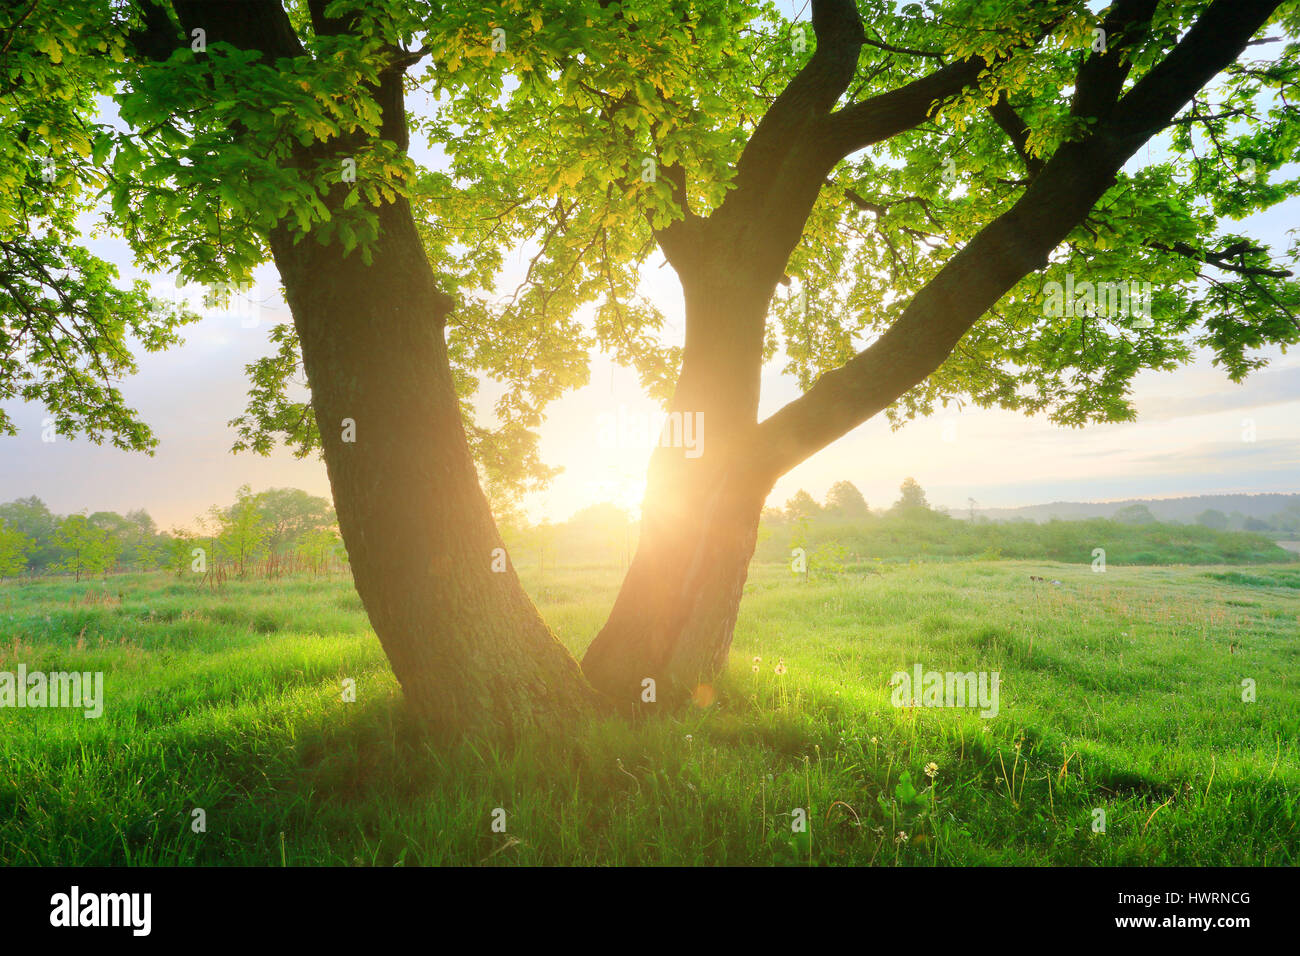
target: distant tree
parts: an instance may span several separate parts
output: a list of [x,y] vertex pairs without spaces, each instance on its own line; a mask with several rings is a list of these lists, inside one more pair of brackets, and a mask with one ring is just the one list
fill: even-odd
[[54,535],[59,523],[57,518],[39,497],[30,496],[0,504],[0,519],[26,536],[31,543],[31,550],[27,559],[34,570],[41,570],[55,563],[59,556],[54,540]]
[[1215,530],[1226,530],[1228,526],[1228,517],[1223,512],[1216,509],[1207,509],[1197,516],[1196,521],[1199,525]]
[[156,524],[150,515],[142,509],[126,512],[125,517],[128,527],[124,558],[126,562],[139,570],[150,570],[158,566],[162,558],[162,553],[164,544],[158,532]]
[[860,491],[850,482],[846,480],[834,483],[827,493],[826,502],[826,511],[837,516],[847,518],[859,518],[867,516],[869,512],[868,505]]
[[306,533],[299,544],[300,551],[315,575],[328,571],[341,543],[337,532],[329,528],[316,528]]
[[1245,531],[1260,532],[1267,532],[1273,530],[1271,523],[1261,519],[1253,517],[1247,517],[1243,525]]
[[0,579],[17,576],[27,569],[27,554],[31,548],[33,542],[17,528],[0,519]]
[[[92,526],[104,533],[105,540],[111,539],[115,545],[112,549],[113,563],[125,553],[129,556],[134,553],[134,547],[139,538],[139,527],[128,518],[115,512],[102,511],[93,513],[87,519]],[[112,566],[104,570],[113,570]]]
[[905,514],[931,510],[922,487],[913,477],[907,477],[900,486],[900,497],[890,509],[895,512]]
[[797,520],[814,517],[822,512],[822,508],[806,490],[799,489],[793,497],[786,502],[785,513],[788,520]]
[[69,516],[60,523],[54,537],[55,544],[62,550],[62,559],[54,566],[58,569],[73,573],[78,582],[83,575],[105,574],[112,568],[120,551],[120,542],[107,530],[92,523],[86,516],[78,514]]
[[1117,510],[1112,518],[1117,522],[1128,525],[1156,524],[1157,520],[1146,505],[1134,504]]
[[198,546],[196,537],[187,531],[176,529],[171,536],[166,537],[162,550],[161,559],[166,569],[175,571],[177,577],[182,577],[188,571],[193,570],[195,557],[192,551]]
[[282,555],[310,532],[320,529],[332,527],[336,521],[330,501],[295,488],[273,488],[256,495],[256,506],[260,512],[267,531],[266,544],[273,554]]
[[1272,525],[1279,530],[1292,533],[1300,532],[1300,502],[1294,502],[1272,517]]
[[216,538],[216,548],[220,556],[231,563],[240,578],[246,577],[250,566],[267,554],[269,530],[258,504],[257,497],[246,484],[238,490],[235,504],[227,509],[214,508],[209,511],[219,528]]

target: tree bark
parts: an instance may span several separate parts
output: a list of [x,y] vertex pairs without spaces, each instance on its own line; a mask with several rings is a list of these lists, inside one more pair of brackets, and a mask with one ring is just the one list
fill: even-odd
[[[658,447],[652,455],[637,550],[608,620],[585,654],[582,670],[597,688],[624,705],[671,706],[691,697],[703,702],[711,698],[709,684],[725,663],[756,536],[762,505],[770,488],[749,466],[750,440],[756,426],[761,366],[763,325],[774,281],[766,281],[727,257],[719,246],[703,257],[710,267],[696,273],[682,272],[688,325],[682,367],[670,411],[695,417],[697,448]],[[648,698],[646,679],[654,680],[654,704]]]
[[[368,267],[357,250],[346,256],[337,242],[322,244],[281,224],[268,236],[297,330],[340,528],[359,595],[414,715],[441,734],[497,733],[534,725],[563,724],[592,709],[598,697],[527,597],[503,548],[467,442],[443,337],[451,301],[438,288],[406,200],[378,206],[379,236]],[[267,65],[305,52],[280,0],[172,0],[185,36],[201,26],[208,39],[259,52]],[[401,67],[391,67],[369,88],[382,114],[381,136],[406,150],[408,138]],[[164,59],[176,45],[175,31],[156,3],[145,3],[145,30],[133,39],[141,55]],[[347,35],[355,30],[351,15],[327,17],[325,0],[308,0],[313,29],[320,35]],[[358,141],[345,137],[300,148],[295,158],[309,169],[317,158],[345,156]],[[324,202],[337,208],[347,190],[340,185]]]
[[298,332],[338,518],[360,597],[413,712],[442,732],[495,731],[566,721],[589,709],[595,697],[574,660],[548,628],[521,587],[512,564],[494,572],[494,549],[503,547],[471,459],[442,334],[450,303],[437,288],[407,205],[401,202],[382,207],[380,237],[371,265],[307,238],[295,244],[286,233],[272,236],[272,247]]
[[780,475],[884,408],[937,369],[968,329],[1020,279],[1045,265],[1049,254],[1109,188],[1126,160],[1213,76],[1236,58],[1278,0],[1216,1],[1169,55],[1120,99],[1130,66],[1120,52],[1153,13],[1156,0],[1119,0],[1106,16],[1108,33],[1121,35],[1103,54],[1085,60],[1076,83],[1074,110],[1102,121],[1086,140],[1064,144],[1045,165],[1035,164],[1033,182],[1018,202],[977,234],[913,299],[900,319],[871,346],[759,426],[755,422],[763,324],[768,301],[827,172],[841,156],[919,123],[933,102],[969,84],[984,61],[975,59],[948,66],[906,87],[824,116],[850,75],[862,34],[851,2],[813,4],[819,51],[763,119],[738,163],[736,187],[708,220],[689,215],[661,236],[661,245],[682,278],[687,304],[687,342],[674,410],[702,406],[720,425],[722,448],[692,464],[663,449],[654,455],[638,551],[608,622],[588,650],[582,666],[594,685],[624,702],[640,700],[641,681],[648,676],[674,700],[694,692],[724,668],[764,499]]

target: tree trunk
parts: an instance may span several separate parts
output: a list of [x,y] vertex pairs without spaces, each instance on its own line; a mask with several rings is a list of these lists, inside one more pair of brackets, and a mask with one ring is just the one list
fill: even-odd
[[741,475],[719,476],[708,474],[668,498],[655,489],[648,494],[637,551],[608,620],[585,654],[582,667],[590,682],[622,704],[647,703],[645,679],[654,680],[654,705],[674,705],[690,697],[705,705],[712,699],[711,681],[725,667],[766,491]]
[[[682,368],[670,410],[696,417],[697,450],[660,446],[652,456],[637,550],[609,618],[583,657],[583,671],[596,687],[623,705],[671,706],[691,697],[704,704],[712,697],[710,682],[725,665],[762,508],[771,485],[748,466],[748,450],[756,425],[760,381],[763,326],[774,282],[768,283],[740,269],[726,268],[721,257],[702,255],[700,274],[682,274],[688,325]],[[654,680],[654,702],[650,703],[645,680]]]
[[548,628],[521,587],[512,564],[494,573],[494,550],[503,547],[470,455],[442,332],[451,302],[438,290],[406,203],[380,208],[380,238],[371,265],[306,238],[295,245],[287,234],[272,236],[272,247],[298,332],[340,526],[360,597],[413,712],[445,733],[501,730],[565,721],[589,709],[595,697],[574,660]]

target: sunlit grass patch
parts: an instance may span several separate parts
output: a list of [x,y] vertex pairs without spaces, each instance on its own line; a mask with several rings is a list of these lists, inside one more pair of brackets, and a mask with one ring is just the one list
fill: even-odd
[[[66,710],[0,710],[0,862],[26,864],[679,864],[1295,864],[1300,861],[1300,700],[1293,590],[1237,579],[1229,569],[1119,568],[971,561],[904,565],[802,581],[781,565],[755,565],[736,632],[730,672],[716,684],[714,705],[636,722],[596,718],[562,735],[435,748],[406,725],[397,686],[349,584],[343,580],[231,583],[214,593],[163,575],[0,586],[0,671],[16,666],[105,671],[106,709],[99,721]],[[619,568],[523,569],[523,578],[562,640],[579,654],[601,624],[619,584]],[[972,709],[892,706],[890,675],[918,664],[940,671],[999,671],[999,713],[984,720]],[[1289,568],[1256,567],[1251,578],[1287,581]],[[356,681],[357,703],[342,701],[342,680]],[[1242,701],[1246,678],[1254,681],[1256,701]],[[505,832],[491,828],[497,810],[504,812]]]

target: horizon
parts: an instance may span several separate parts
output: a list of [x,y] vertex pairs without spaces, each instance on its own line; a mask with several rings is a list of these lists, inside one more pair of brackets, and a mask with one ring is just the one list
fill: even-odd
[[[1172,502],[1221,497],[1253,498],[1274,496],[1300,498],[1300,491],[1262,491],[1258,492],[1204,492],[1193,494],[1086,500],[1061,499],[1006,506],[975,506],[976,514],[1000,511],[1018,511],[1056,506],[1095,506],[1155,502]],[[33,497],[42,500],[53,514],[62,517],[82,513],[90,515],[100,512],[112,512],[124,515],[132,511],[143,511],[153,519],[160,533],[173,530],[193,532],[209,507],[224,506],[234,501],[234,490],[228,500],[223,499],[209,502],[186,523],[163,521],[146,505],[126,508],[93,507],[88,505],[70,510],[55,507],[39,492],[0,497],[0,505]],[[637,513],[612,500],[592,500],[559,519],[528,520],[528,526],[533,527],[545,523],[564,524],[573,520],[584,511],[603,506],[611,506],[626,513],[630,521],[640,521]],[[949,513],[953,518],[962,519],[969,513],[969,504],[932,501],[929,490],[922,484],[930,510]],[[885,504],[872,505],[868,500],[868,510],[873,513],[885,513],[896,503],[895,499]],[[807,491],[819,504],[824,505],[829,487],[820,493],[802,487],[795,491]],[[269,485],[265,487],[250,486],[251,492],[256,495],[278,488],[291,488],[295,486]],[[764,509],[783,510],[789,499],[778,502],[769,499]],[[850,479],[838,479],[848,481],[857,489],[857,484]],[[330,500],[328,494],[317,496]]]

